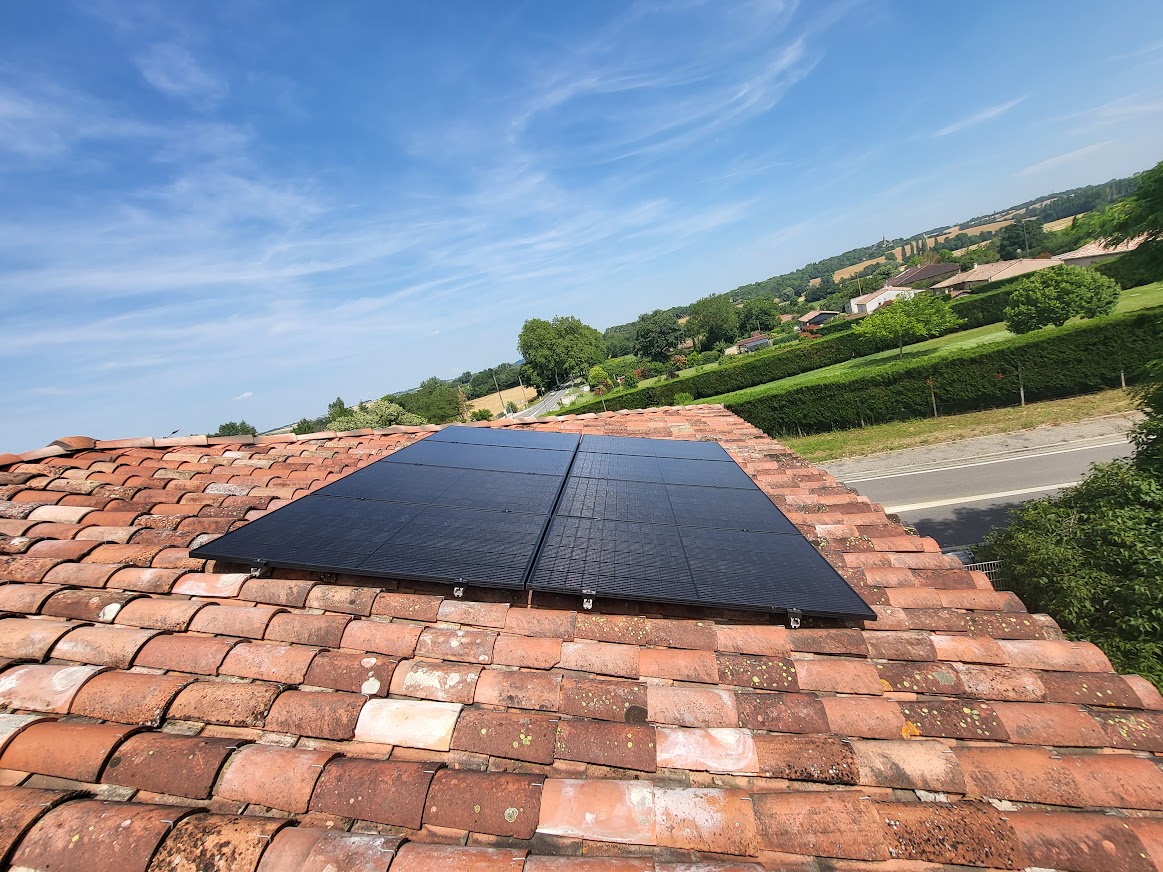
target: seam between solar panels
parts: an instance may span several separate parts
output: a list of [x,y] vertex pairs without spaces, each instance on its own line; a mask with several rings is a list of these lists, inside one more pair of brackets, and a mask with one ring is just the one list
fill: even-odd
[[548,534],[549,529],[552,524],[575,462],[580,452],[583,436],[579,435],[557,493],[530,559],[526,567],[523,583],[524,589],[531,590],[530,585]]

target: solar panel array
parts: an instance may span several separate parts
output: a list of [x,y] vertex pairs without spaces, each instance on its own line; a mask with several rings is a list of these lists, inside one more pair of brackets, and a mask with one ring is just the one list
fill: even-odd
[[248,564],[576,595],[588,599],[601,597],[873,619],[876,615],[717,443],[476,428],[451,426],[194,550],[193,556]]

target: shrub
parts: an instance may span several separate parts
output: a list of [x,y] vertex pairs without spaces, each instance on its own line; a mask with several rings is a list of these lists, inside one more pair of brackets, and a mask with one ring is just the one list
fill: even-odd
[[518,407],[516,403],[512,401],[508,401],[505,405],[505,409],[506,413],[511,414],[518,412]]
[[684,392],[675,395],[673,401],[675,405],[687,405],[692,404],[696,401],[693,395]]
[[407,412],[399,405],[383,398],[347,411],[347,414],[328,422],[328,428],[340,432],[364,429],[378,429],[396,425],[417,426],[427,423],[423,418]]
[[608,391],[612,386],[612,381],[610,376],[602,366],[593,366],[589,371],[588,377],[587,381],[592,390],[596,391],[599,387]]
[[1163,328],[1163,309],[1149,309],[1133,314],[1073,324],[1049,333],[1034,333],[943,357],[933,362],[904,361],[865,375],[854,373],[822,383],[783,390],[728,405],[730,409],[770,435],[819,432],[931,416],[935,402],[940,413],[964,412],[1016,404],[1021,379],[1028,400],[1071,396],[1117,385],[1123,371],[1130,382],[1142,378],[1148,361],[1158,353],[1158,338]]
[[1031,611],[1050,613],[1070,638],[1091,640],[1103,649],[1117,671],[1138,673],[1163,688],[1163,486],[1157,478],[1129,463],[1117,462],[1096,466],[1083,482],[1050,498],[1029,502],[1011,512],[1011,522],[1005,530],[991,532],[978,558],[1003,561],[1009,583]]
[[626,373],[623,377],[622,386],[627,389],[632,389],[638,387],[639,379],[634,371]]
[[1061,326],[1074,316],[1092,318],[1111,313],[1118,299],[1119,287],[1115,281],[1092,270],[1063,265],[1029,274],[1012,287],[1009,304],[1004,312],[1008,329],[1015,334],[1027,333],[1050,325]]
[[672,357],[670,362],[673,369],[678,370],[686,368],[688,364],[688,359],[686,355],[677,354]]
[[216,432],[210,435],[217,437],[230,436],[249,435],[253,436],[258,434],[256,428],[251,425],[244,420],[237,422],[232,421],[221,424]]
[[480,409],[474,409],[471,414],[471,420],[476,421],[489,421],[493,419],[493,413],[488,408],[482,408]]

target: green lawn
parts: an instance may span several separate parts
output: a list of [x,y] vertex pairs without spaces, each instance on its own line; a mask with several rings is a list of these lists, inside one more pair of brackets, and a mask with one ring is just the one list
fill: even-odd
[[[699,400],[700,403],[738,403],[777,391],[830,381],[840,375],[855,372],[870,372],[901,359],[896,349],[859,358],[745,389]],[[948,335],[906,346],[903,357],[904,361],[935,360],[952,353],[994,342],[1003,341],[1012,337],[1003,322]],[[1163,305],[1163,281],[1123,291],[1115,312],[1120,314]]]

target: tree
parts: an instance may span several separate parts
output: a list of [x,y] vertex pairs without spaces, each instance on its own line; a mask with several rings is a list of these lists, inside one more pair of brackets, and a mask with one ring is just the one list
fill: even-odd
[[479,409],[474,409],[471,413],[471,420],[476,421],[489,421],[493,419],[493,413],[488,408],[481,408]]
[[664,361],[683,339],[683,328],[672,315],[662,310],[655,310],[651,313],[640,315],[634,324],[633,341],[633,354],[647,360]]
[[258,434],[256,428],[249,424],[244,420],[237,422],[232,421],[221,424],[216,432],[210,435],[217,437],[230,436],[249,435],[253,436]]
[[600,366],[594,366],[589,371],[587,381],[592,390],[601,387],[608,391],[612,388],[612,382],[611,378],[604,368]]
[[505,410],[507,414],[513,414],[517,412],[518,408],[516,403],[512,401],[508,401],[505,405]]
[[1157,479],[1163,482],[1163,357],[1148,364],[1146,378],[1134,388],[1133,393],[1144,413],[1144,419],[1132,429],[1132,439],[1136,447],[1134,458],[1136,465],[1153,475]]
[[739,329],[744,332],[758,331],[765,332],[775,329],[779,324],[779,307],[772,297],[763,296],[751,299],[746,301],[739,317]]
[[341,397],[337,397],[333,402],[328,405],[327,412],[328,419],[332,419],[341,417],[347,412],[347,408]]
[[627,324],[608,328],[602,334],[610,357],[620,357],[635,353],[634,348],[634,338],[635,324]]
[[1061,265],[1029,274],[1014,284],[1004,313],[1007,327],[1012,333],[1023,334],[1050,325],[1060,326],[1073,317],[1093,318],[1110,313],[1116,305],[1120,289],[1116,282],[1090,269]]
[[1044,231],[1041,219],[1027,219],[1023,218],[1005,226],[1000,232],[997,239],[997,246],[1001,260],[1012,260],[1022,257],[1031,257],[1040,252],[1044,241]]
[[378,429],[396,425],[415,426],[427,423],[423,418],[409,413],[399,405],[386,398],[361,405],[355,409],[344,409],[344,414],[329,420],[327,427],[338,432],[366,429]]
[[693,304],[685,328],[687,335],[701,348],[711,348],[719,341],[730,342],[736,338],[739,327],[739,313],[729,295],[720,294],[706,296]]
[[518,348],[538,385],[543,388],[551,388],[588,371],[589,367],[604,360],[607,355],[601,333],[572,316],[558,316],[549,321],[541,319],[529,319],[523,324],[518,340]]
[[1138,185],[1133,195],[1112,205],[1104,211],[1101,230],[1112,243],[1123,242],[1145,234],[1145,239],[1136,250],[1119,259],[1127,273],[1149,281],[1163,277],[1163,161],[1137,176]]
[[947,301],[932,294],[919,292],[910,297],[901,296],[890,304],[883,306],[863,319],[853,328],[857,334],[881,341],[894,341],[898,346],[898,355],[903,357],[903,345],[924,339],[941,335],[955,328],[961,322],[950,309]]
[[406,411],[431,423],[446,423],[460,417],[460,410],[457,398],[458,391],[457,387],[437,377],[427,379],[414,391],[385,398],[399,405]]
[[898,259],[895,251],[888,251],[884,256],[886,262],[897,263]]

